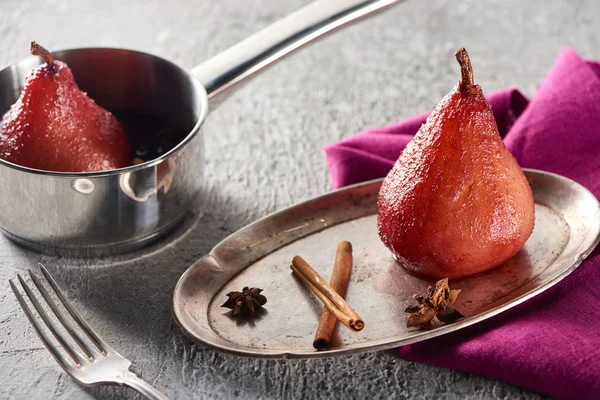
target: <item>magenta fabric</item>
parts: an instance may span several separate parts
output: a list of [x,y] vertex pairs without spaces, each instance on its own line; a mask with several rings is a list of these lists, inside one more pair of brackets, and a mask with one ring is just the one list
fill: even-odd
[[[600,251],[596,251],[568,277],[551,289],[519,306],[487,321],[442,337],[400,348],[400,355],[409,360],[480,374],[557,397],[569,399],[600,399]],[[600,64],[582,60],[572,49],[564,48],[530,103],[515,89],[499,91],[488,96],[505,143],[522,166],[554,172],[576,180],[600,198]],[[384,176],[392,166],[401,151],[425,120],[427,113],[396,124],[362,133],[325,148],[334,188],[365,180]]]

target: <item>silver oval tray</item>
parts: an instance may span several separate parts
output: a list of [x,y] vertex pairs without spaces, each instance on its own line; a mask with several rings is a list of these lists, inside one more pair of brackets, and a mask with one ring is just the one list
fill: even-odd
[[[415,293],[424,293],[432,281],[413,276],[397,265],[389,252],[380,241],[376,229],[376,202],[381,180],[367,182],[342,189],[286,209],[259,220],[233,234],[214,247],[210,253],[193,264],[181,277],[174,291],[173,306],[175,320],[187,336],[207,346],[239,355],[270,358],[301,357],[321,357],[391,348],[431,338],[463,328],[491,317],[529,299],[560,281],[576,268],[598,243],[600,232],[600,204],[593,194],[576,182],[561,176],[537,170],[524,170],[534,193],[536,217],[534,231],[522,250],[503,266],[478,275],[451,282],[451,288],[463,289],[455,305],[466,317],[455,323],[424,331],[406,327],[407,314],[402,310],[415,301],[410,297]],[[315,351],[311,345],[322,307],[318,299],[292,275],[289,265],[294,255],[301,255],[328,280],[330,276],[337,243],[348,239],[353,245],[354,261],[346,296],[348,302],[365,320],[366,328],[355,334],[339,324],[332,350]],[[240,290],[244,285],[262,288],[268,300],[263,312],[255,319],[239,319],[231,316],[230,310],[221,307],[229,291]]]

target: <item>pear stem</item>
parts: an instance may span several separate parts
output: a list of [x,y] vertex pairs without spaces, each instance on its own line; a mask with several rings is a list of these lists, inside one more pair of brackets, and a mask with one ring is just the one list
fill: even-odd
[[462,47],[456,51],[455,56],[460,66],[462,79],[461,80],[462,85],[468,86],[469,85],[474,85],[473,71],[471,62],[468,54],[465,48]]
[[32,55],[39,56],[43,58],[50,69],[55,69],[54,59],[51,53],[46,49],[45,48],[34,41],[32,41],[30,45],[30,52]]

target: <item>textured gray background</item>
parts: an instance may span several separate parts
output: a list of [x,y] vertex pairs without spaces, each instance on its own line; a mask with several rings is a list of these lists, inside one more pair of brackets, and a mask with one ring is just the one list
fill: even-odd
[[[210,117],[205,126],[208,161],[208,198],[206,212],[189,220],[173,235],[151,248],[113,260],[77,261],[45,256],[24,250],[0,236],[0,398],[128,398],[136,396],[132,390],[112,387],[82,389],[61,371],[29,326],[5,282],[43,261],[93,327],[101,328],[106,340],[134,362],[134,369],[171,398],[312,398],[316,397],[431,398],[539,398],[533,393],[482,377],[402,361],[393,351],[311,361],[270,361],[239,358],[204,349],[192,343],[171,327],[170,298],[177,279],[193,260],[207,252],[220,239],[263,215],[328,191],[329,181],[322,147],[361,130],[386,124],[433,107],[459,78],[452,52],[464,45],[472,55],[476,79],[487,92],[514,84],[530,96],[549,68],[562,45],[574,46],[585,57],[600,57],[599,28],[592,18],[600,14],[600,2],[559,0],[545,1],[411,1],[312,45],[273,68],[238,91]],[[308,2],[304,0],[185,0],[78,1],[74,0],[0,0],[0,64],[5,65],[26,57],[29,40],[37,40],[51,49],[86,46],[120,46],[155,53],[190,68]]]

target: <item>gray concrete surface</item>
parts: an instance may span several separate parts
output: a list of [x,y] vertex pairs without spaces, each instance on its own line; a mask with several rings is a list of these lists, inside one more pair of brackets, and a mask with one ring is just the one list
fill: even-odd
[[[329,181],[322,147],[361,130],[386,124],[433,107],[459,78],[452,52],[464,45],[472,55],[476,79],[487,92],[514,84],[530,95],[550,67],[561,46],[570,45],[587,57],[600,57],[600,29],[592,19],[600,13],[600,2],[592,0],[504,1],[451,0],[431,2],[411,0],[382,15],[339,32],[287,59],[237,92],[211,116],[205,126],[208,160],[208,187],[205,212],[190,219],[176,232],[151,248],[110,260],[74,260],[40,255],[21,248],[0,236],[0,399],[35,399],[136,398],[133,390],[111,387],[84,389],[77,385],[59,368],[29,326],[8,288],[7,280],[43,261],[91,325],[102,331],[106,340],[135,363],[133,369],[173,399],[202,398],[352,398],[537,399],[540,395],[483,377],[406,362],[391,351],[328,359],[296,361],[270,361],[239,358],[206,349],[189,341],[171,326],[170,307],[171,294],[179,275],[195,260],[225,236],[263,215],[328,191]],[[157,53],[190,68],[308,2],[304,0],[163,1],[159,0],[102,1],[50,0],[1,0],[0,5],[0,64],[5,65],[26,57],[29,40],[37,40],[51,49],[86,46],[119,46]]]

